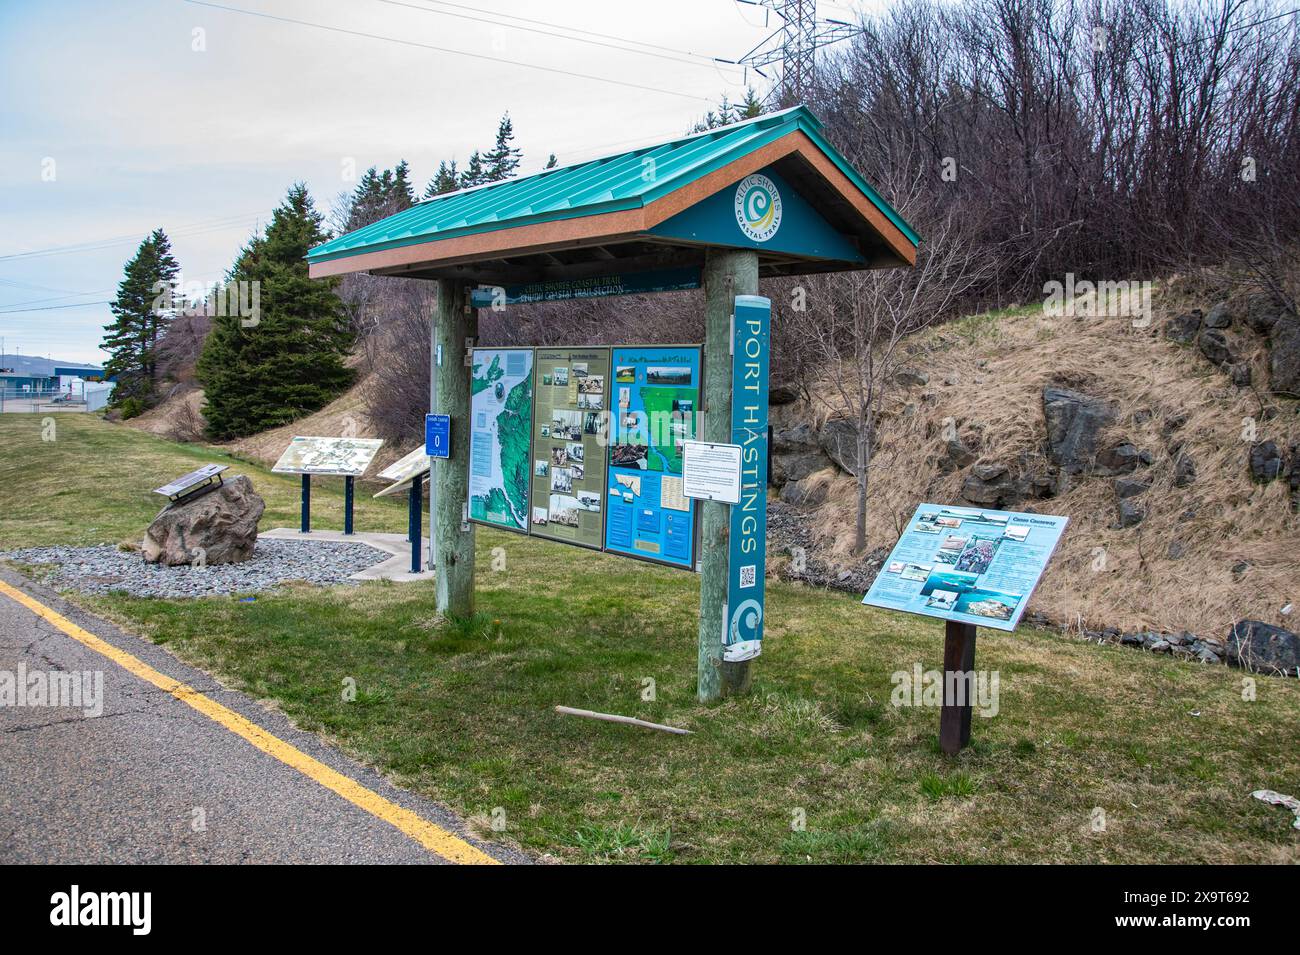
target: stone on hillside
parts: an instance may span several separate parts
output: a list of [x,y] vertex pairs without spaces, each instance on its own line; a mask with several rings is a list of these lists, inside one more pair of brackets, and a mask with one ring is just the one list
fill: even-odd
[[1268,293],[1260,293],[1250,297],[1246,304],[1246,308],[1244,320],[1249,327],[1259,334],[1269,334],[1276,324],[1283,319],[1287,311],[1285,305]]
[[1281,452],[1274,441],[1269,440],[1252,445],[1249,455],[1249,464],[1252,480],[1261,483],[1267,483],[1282,475],[1284,463]]
[[1234,385],[1241,388],[1247,387],[1251,384],[1252,378],[1252,370],[1249,364],[1244,362],[1240,362],[1230,366],[1226,369]]
[[1175,459],[1173,485],[1180,488],[1189,486],[1195,482],[1197,475],[1196,461],[1186,452],[1180,452]]
[[1110,475],[1131,473],[1139,467],[1150,464],[1152,460],[1150,453],[1139,449],[1131,443],[1125,442],[1101,452],[1096,459],[1095,472],[1103,476]]
[[1137,496],[1149,490],[1152,481],[1148,478],[1143,479],[1133,478],[1117,478],[1114,482],[1114,489],[1119,500]]
[[257,537],[257,525],[265,505],[247,476],[239,475],[213,489],[167,505],[155,518],[147,530],[142,549],[145,561],[173,566],[193,564],[199,561],[211,565],[246,561],[252,557]]
[[1047,385],[1041,393],[1047,430],[1049,459],[1067,473],[1080,474],[1093,466],[1101,431],[1115,420],[1115,411],[1109,402],[1071,390]]
[[822,450],[845,473],[856,474],[858,456],[858,431],[854,422],[846,418],[831,418],[826,422],[818,433],[818,441]]
[[1223,301],[1213,306],[1204,319],[1204,327],[1211,329],[1224,329],[1232,326],[1232,319],[1227,301]]
[[1289,452],[1289,465],[1288,482],[1293,510],[1300,512],[1300,441],[1290,443]]
[[1220,329],[1210,329],[1201,332],[1197,340],[1202,354],[1214,365],[1221,368],[1238,363],[1238,357],[1227,337]]
[[923,386],[928,384],[929,378],[927,373],[919,370],[907,368],[904,368],[897,371],[893,376],[896,383],[904,386]]
[[938,466],[941,471],[948,473],[959,470],[973,462],[976,457],[975,452],[966,446],[959,436],[946,442],[944,455],[939,459]]
[[1164,336],[1169,340],[1182,345],[1189,345],[1193,343],[1200,330],[1202,321],[1202,313],[1198,308],[1190,312],[1181,314],[1170,320],[1164,325]]
[[777,455],[773,456],[773,484],[779,488],[787,483],[799,481],[808,476],[829,466],[829,462],[824,454],[819,450],[809,452]]
[[1269,342],[1269,385],[1274,394],[1300,398],[1300,319],[1288,315],[1276,323],[1271,332]]
[[1300,665],[1300,635],[1280,627],[1254,620],[1246,620],[1238,623],[1230,630],[1226,642],[1226,654],[1229,661],[1239,667],[1261,673],[1284,673],[1295,676]]
[[775,429],[773,434],[772,449],[774,454],[814,451],[820,449],[816,431],[810,424],[804,422],[798,424],[791,428]]
[[801,480],[787,482],[781,489],[779,494],[780,500],[787,503],[801,506],[812,507],[822,504],[828,496],[830,481],[822,479],[823,475],[819,472],[805,476]]
[[768,402],[770,406],[780,406],[794,403],[798,397],[797,393],[792,387],[781,385],[771,387],[769,391]]
[[1011,475],[1005,465],[995,464],[984,464],[975,466],[967,477],[960,492],[963,499],[970,503],[1000,508],[1006,508],[1018,502],[1022,496],[1022,489],[1018,483]]
[[1119,499],[1118,504],[1118,525],[1122,528],[1129,528],[1137,525],[1146,517],[1145,509],[1139,504],[1131,499]]

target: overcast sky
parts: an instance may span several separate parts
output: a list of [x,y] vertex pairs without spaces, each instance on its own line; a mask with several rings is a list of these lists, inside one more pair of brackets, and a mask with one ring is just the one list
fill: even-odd
[[[443,157],[464,161],[472,149],[491,146],[499,117],[509,109],[527,173],[540,167],[552,151],[563,165],[682,134],[725,92],[738,99],[746,85],[741,69],[709,63],[707,57],[737,58],[770,33],[762,9],[729,0],[660,0],[654,4],[609,0],[464,0],[447,4],[426,0],[100,0],[17,3],[0,1],[0,331],[5,350],[75,361],[102,361],[98,346],[123,265],[148,230],[160,226],[171,236],[186,282],[214,282],[294,180],[305,180],[322,211],[352,184],[344,175],[407,159],[421,190]],[[822,16],[852,16],[844,6],[822,4]],[[577,29],[588,43],[556,36]]]

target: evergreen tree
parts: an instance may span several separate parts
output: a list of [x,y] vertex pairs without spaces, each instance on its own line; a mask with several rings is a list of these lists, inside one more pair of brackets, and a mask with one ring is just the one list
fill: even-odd
[[394,169],[392,186],[388,195],[389,205],[393,207],[394,212],[402,211],[412,206],[415,202],[415,194],[409,178],[409,164],[403,158]]
[[205,388],[204,414],[212,437],[224,440],[288,423],[323,406],[352,384],[353,372],[342,363],[354,341],[343,306],[335,292],[339,279],[310,280],[304,255],[328,237],[304,184],[298,183],[291,187],[284,201],[275,211],[264,235],[256,236],[243,248],[230,273],[230,282],[259,282],[260,313],[255,317],[236,315],[216,317],[198,363],[198,374]]
[[487,181],[485,177],[486,173],[483,158],[478,150],[472,153],[465,169],[460,175],[460,188],[467,188],[479,185]]
[[485,168],[483,181],[496,182],[511,178],[516,174],[522,155],[521,151],[512,145],[514,135],[512,122],[508,112],[500,120],[494,146],[483,158]]
[[414,195],[409,178],[409,164],[404,159],[392,170],[385,169],[381,172],[371,166],[362,177],[353,193],[347,224],[348,232],[357,229],[408,208],[414,204]]
[[458,190],[461,186],[459,178],[459,174],[455,160],[449,162],[444,160],[440,164],[437,172],[426,188],[424,195],[426,199]]
[[113,397],[114,406],[121,408],[128,417],[143,411],[153,398],[157,382],[156,352],[159,339],[174,313],[171,307],[171,298],[180,269],[164,231],[160,227],[146,237],[124,269],[124,277],[110,306],[115,319],[107,328],[102,347],[111,356],[106,365],[107,373],[118,377]]
[[552,169],[558,166],[557,158],[555,154],[551,153],[544,168],[547,169]]

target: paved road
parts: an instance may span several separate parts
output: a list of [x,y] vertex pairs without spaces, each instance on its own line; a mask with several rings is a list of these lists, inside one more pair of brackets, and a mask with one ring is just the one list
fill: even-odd
[[[0,863],[443,863],[456,858],[473,861],[480,851],[506,863],[526,861],[512,852],[474,841],[451,812],[397,788],[241,694],[224,690],[211,676],[181,663],[161,648],[77,610],[12,572],[0,569],[0,579],[143,664],[131,672],[0,591],[0,685],[23,664],[27,673],[92,673],[103,673],[102,715],[87,717],[82,708],[6,705],[0,693]],[[193,705],[149,681],[160,675],[180,681],[202,694]],[[326,787],[318,779],[330,780],[352,800]],[[238,732],[258,738],[261,749]]]

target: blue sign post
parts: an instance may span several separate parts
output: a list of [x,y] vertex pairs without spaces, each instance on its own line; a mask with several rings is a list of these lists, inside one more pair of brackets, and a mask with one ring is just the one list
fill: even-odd
[[723,660],[735,662],[751,659],[761,652],[765,596],[768,412],[771,302],[766,297],[743,295],[735,299],[732,365],[732,442],[742,447],[741,501],[731,507],[728,550],[728,580]]
[[430,458],[448,459],[450,448],[450,416],[443,414],[426,414],[425,419],[425,452]]

